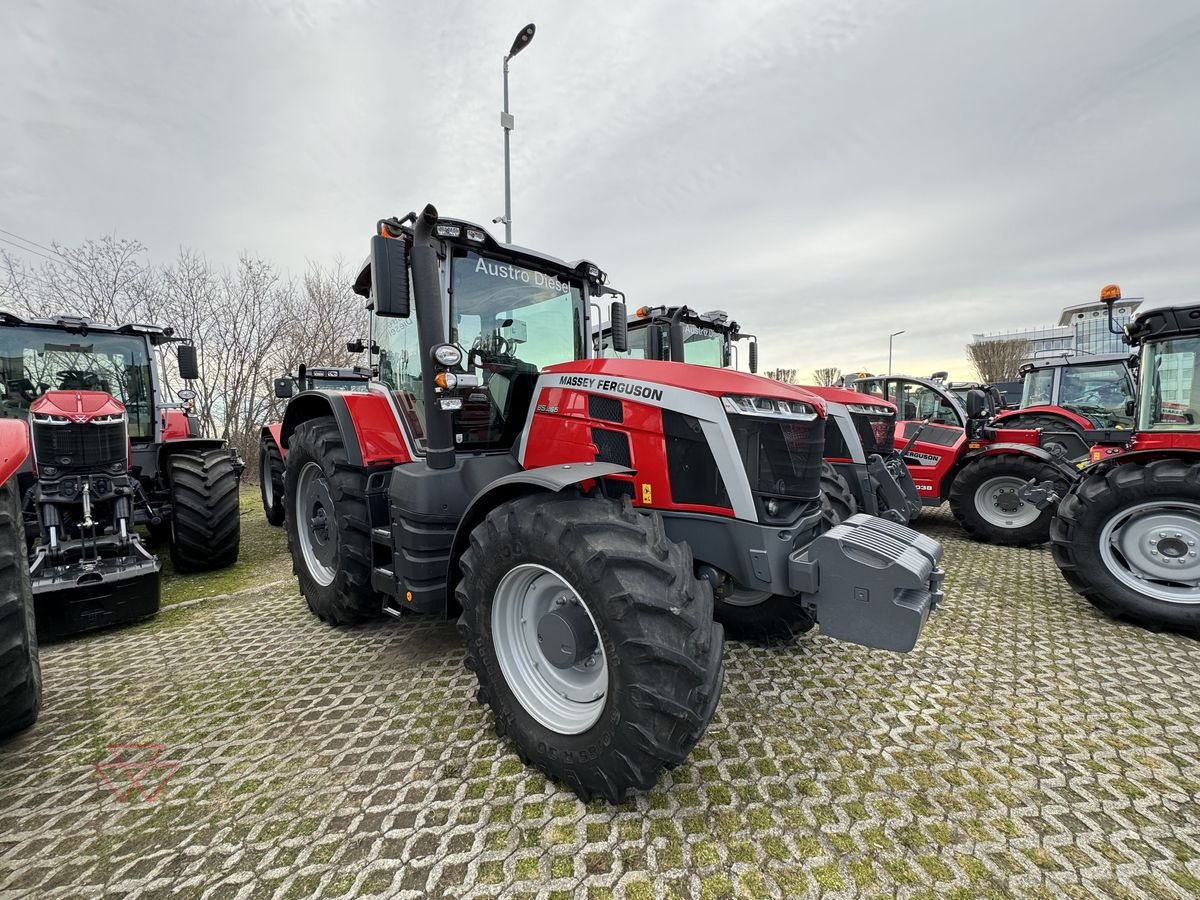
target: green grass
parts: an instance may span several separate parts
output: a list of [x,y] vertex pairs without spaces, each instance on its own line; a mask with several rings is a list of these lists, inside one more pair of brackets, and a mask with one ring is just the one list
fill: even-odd
[[268,526],[263,511],[258,486],[243,484],[240,494],[241,541],[238,562],[229,568],[196,574],[180,574],[175,571],[170,559],[169,547],[166,542],[150,542],[150,548],[162,561],[162,603],[164,607],[194,599],[232,593],[274,581],[292,579],[291,563],[287,548],[285,528]]

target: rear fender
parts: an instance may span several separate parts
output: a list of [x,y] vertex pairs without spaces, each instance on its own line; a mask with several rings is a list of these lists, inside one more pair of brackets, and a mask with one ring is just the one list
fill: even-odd
[[350,464],[359,467],[383,464],[401,464],[411,461],[412,457],[395,415],[385,395],[380,392],[354,393],[314,390],[300,393],[289,402],[278,435],[279,447],[285,451],[297,426],[306,421],[323,416],[332,416],[340,432]]
[[995,443],[967,453],[961,457],[946,484],[947,496],[954,479],[959,473],[974,461],[984,457],[1017,454],[1028,457],[1052,467],[1070,484],[1079,478],[1079,469],[1039,447],[1025,444],[1005,443]]
[[633,475],[635,470],[614,463],[586,462],[539,467],[516,473],[496,480],[481,491],[472,499],[459,523],[452,542],[447,582],[448,602],[452,603],[454,590],[460,577],[458,561],[466,550],[470,534],[493,509],[515,498],[537,492],[557,493],[567,487],[613,475]]
[[28,429],[24,421],[16,419],[0,419],[0,483],[5,482],[17,472],[30,455],[30,441]]
[[274,422],[264,426],[261,431],[261,442],[273,444],[282,457],[286,459],[286,451],[281,442],[281,433],[283,422]]
[[1060,417],[1084,430],[1092,430],[1095,426],[1086,417],[1060,406],[1046,405],[1041,405],[1005,411],[997,415],[993,420],[994,427],[1003,428],[1007,420],[1029,415],[1048,415]]

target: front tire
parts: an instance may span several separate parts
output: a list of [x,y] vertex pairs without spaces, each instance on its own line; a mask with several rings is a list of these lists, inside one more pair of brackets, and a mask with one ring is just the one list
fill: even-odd
[[273,526],[282,526],[285,517],[284,488],[284,463],[281,452],[273,440],[263,438],[260,443],[259,466],[260,490],[266,521]]
[[1054,559],[1071,587],[1108,615],[1154,629],[1170,628],[1200,637],[1200,465],[1170,458],[1142,464],[1133,462],[1087,473],[1062,500],[1051,530]]
[[1027,547],[1044,543],[1049,540],[1050,523],[1054,515],[1053,505],[1041,510],[1018,496],[1019,490],[1032,479],[1039,481],[1052,481],[1061,497],[1070,486],[1054,467],[1023,455],[1007,453],[976,459],[960,471],[952,484],[949,497],[952,512],[967,534],[976,540],[997,545]]
[[171,488],[172,516],[170,522],[170,552],[173,565],[178,572],[199,572],[229,567],[237,561],[240,543],[239,480],[233,457],[227,449],[181,449],[172,451],[167,461],[168,480]]
[[301,591],[312,613],[331,625],[351,625],[382,617],[383,596],[372,587],[372,547],[366,496],[366,472],[350,465],[341,434],[332,416],[322,416],[299,424],[290,439],[285,471],[286,525],[289,549]]
[[830,463],[822,461],[820,484],[822,495],[822,507],[826,523],[831,527],[838,524],[858,512],[857,502],[845,478],[830,464]]
[[35,621],[34,603],[25,548],[23,516],[17,498],[15,475],[0,487],[0,737],[15,733],[33,724],[39,715],[42,696],[42,681]]
[[493,708],[498,732],[512,737],[521,758],[570,788],[585,802],[595,795],[620,804],[630,789],[650,789],[661,770],[680,764],[702,736],[716,708],[723,678],[723,631],[713,620],[711,587],[694,576],[690,549],[667,539],[661,518],[606,499],[539,494],[511,500],[494,509],[472,533],[461,563],[463,575],[455,594],[463,610],[458,626],[466,641],[466,667],[478,676],[480,702]]

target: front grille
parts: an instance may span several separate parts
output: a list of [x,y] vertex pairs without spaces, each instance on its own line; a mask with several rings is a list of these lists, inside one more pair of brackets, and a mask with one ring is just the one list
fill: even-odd
[[663,427],[672,502],[680,504],[690,504],[729,508],[730,500],[711,449],[698,419],[670,410],[663,410]]
[[894,414],[873,414],[852,412],[850,415],[866,455],[877,454],[886,455],[893,450],[896,423]]
[[34,420],[32,427],[33,439],[36,460],[40,469],[53,468],[75,471],[86,470],[122,471],[127,467],[128,443],[125,421],[98,424],[93,422],[57,424]]
[[730,414],[729,420],[745,467],[752,492],[759,495],[790,500],[817,500],[820,495],[820,475],[824,445],[825,419],[806,421],[765,419]]
[[631,466],[631,457],[628,437],[625,433],[592,427],[591,434],[593,443],[597,449],[595,461],[612,463],[628,467]]

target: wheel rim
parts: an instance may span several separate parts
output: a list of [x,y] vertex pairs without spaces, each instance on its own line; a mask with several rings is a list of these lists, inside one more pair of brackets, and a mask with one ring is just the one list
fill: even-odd
[[[497,586],[492,605],[492,635],[497,659],[507,685],[523,708],[543,726],[559,734],[580,734],[595,724],[605,708],[608,685],[607,660],[593,615],[579,595],[564,578],[549,568],[535,564],[520,564],[508,572]],[[564,645],[547,648],[545,638],[554,636],[563,617],[570,617],[582,639],[576,642],[576,650],[584,653],[594,640],[594,651],[566,666],[561,657],[547,656],[549,651],[562,650]]]
[[265,448],[261,455],[260,470],[260,481],[264,503],[268,511],[274,507],[275,503],[272,463],[269,452]]
[[1017,476],[995,476],[983,482],[975,493],[975,508],[980,517],[993,526],[1005,529],[1013,529],[1025,527],[1036,522],[1042,513],[1036,506],[1022,499],[1019,495],[1020,490],[1026,485],[1027,481]]
[[1101,557],[1110,573],[1125,585],[1137,592],[1162,601],[1181,604],[1200,604],[1200,504],[1170,500],[1144,502],[1120,511],[1105,524],[1099,539]]
[[295,507],[298,537],[304,562],[309,575],[322,586],[331,585],[336,574],[338,533],[334,508],[326,478],[320,464],[311,461],[304,464],[298,477]]

